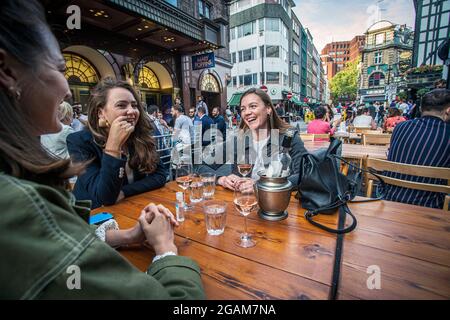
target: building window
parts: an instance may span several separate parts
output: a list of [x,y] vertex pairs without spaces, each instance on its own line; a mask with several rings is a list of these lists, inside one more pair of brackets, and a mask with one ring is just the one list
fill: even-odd
[[231,54],[231,61],[233,64],[236,63],[236,53],[234,52],[232,53]]
[[283,35],[287,40],[288,38],[288,30],[285,24],[283,22],[282,24],[282,31]]
[[279,46],[266,46],[266,57],[271,58],[279,58],[280,56],[279,50]]
[[267,72],[266,75],[266,82],[269,84],[279,84],[280,82],[280,73],[278,72]]
[[233,40],[236,38],[236,28],[231,28],[230,31],[230,39]]
[[369,87],[379,86],[383,86],[385,83],[385,77],[383,73],[379,72],[374,72],[369,78]]
[[375,52],[374,57],[374,64],[381,64],[382,62],[382,52]]
[[165,0],[166,2],[176,7],[177,7],[177,0]]
[[253,34],[255,32],[256,22],[254,21],[239,26],[237,27],[238,29],[238,38],[245,37],[245,36]]
[[232,77],[232,83],[233,87],[237,87],[237,77]]
[[265,80],[265,77],[263,72],[260,73],[261,84],[264,84]]
[[206,2],[203,0],[199,0],[198,3],[199,16],[204,17],[209,19],[211,18],[210,14],[211,10],[211,5]]
[[258,20],[259,28],[259,32],[265,31],[264,30],[264,18],[262,18]]
[[299,54],[299,44],[297,42],[293,41],[293,51],[297,54]]
[[264,58],[265,54],[264,56],[264,46],[260,46],[260,58]]
[[276,18],[266,18],[266,30],[269,31],[280,31],[280,19]]
[[239,62],[243,62],[251,60],[255,60],[256,58],[256,48],[252,48],[250,49],[239,51]]
[[208,73],[207,72],[202,78],[200,86],[200,90],[203,91],[211,92],[215,92],[220,93],[218,81],[216,79],[212,74]]
[[379,33],[381,34],[376,34],[375,39],[375,45],[380,45],[384,43],[385,39],[385,34],[383,33]]
[[138,83],[141,87],[145,88],[154,89],[160,89],[160,84],[158,79],[154,72],[149,68],[145,66],[139,71],[138,78]]
[[71,84],[82,83],[91,83],[93,84],[99,81],[97,73],[93,66],[86,60],[78,56],[72,54],[68,54],[64,53],[63,55],[66,64],[65,77]]

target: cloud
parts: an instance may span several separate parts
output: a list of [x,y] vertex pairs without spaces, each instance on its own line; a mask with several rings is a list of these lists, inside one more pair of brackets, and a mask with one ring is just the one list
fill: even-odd
[[373,0],[295,0],[296,5],[293,9],[303,26],[309,29],[313,37],[314,43],[319,52],[328,43],[332,41],[340,41],[351,40],[354,36],[364,34],[370,25],[378,20],[378,14],[380,13],[382,19],[390,20],[394,23],[405,24],[412,27],[414,26],[415,12],[412,0],[384,0],[380,5],[381,10],[379,13],[376,5],[377,1]]

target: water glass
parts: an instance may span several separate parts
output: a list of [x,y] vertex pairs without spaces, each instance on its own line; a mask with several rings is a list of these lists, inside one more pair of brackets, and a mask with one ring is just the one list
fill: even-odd
[[191,203],[197,203],[203,200],[203,183],[198,175],[194,175],[192,179],[192,181],[190,185],[190,199]]
[[216,175],[211,173],[202,173],[204,174],[200,174],[201,180],[203,184],[203,198],[206,199],[212,199],[215,193],[216,179]]
[[219,235],[223,233],[225,228],[226,222],[226,208],[227,206],[225,202],[216,200],[211,200],[206,202],[204,206],[205,222],[207,233],[210,235]]

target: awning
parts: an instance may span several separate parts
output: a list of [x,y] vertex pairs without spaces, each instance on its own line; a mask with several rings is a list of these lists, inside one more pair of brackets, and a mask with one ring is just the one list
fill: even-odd
[[229,106],[239,106],[241,97],[243,93],[234,93],[229,102],[228,103]]
[[386,99],[385,95],[380,95],[378,96],[365,96],[362,98],[362,102],[374,102],[379,101],[379,102],[383,101],[383,103]]
[[303,102],[296,96],[292,96],[292,97],[289,101],[298,106],[301,106]]

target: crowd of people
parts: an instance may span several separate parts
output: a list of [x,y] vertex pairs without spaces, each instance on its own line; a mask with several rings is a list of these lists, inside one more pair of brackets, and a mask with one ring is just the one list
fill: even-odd
[[[170,134],[180,144],[192,144],[196,126],[201,124],[202,146],[217,144],[216,148],[223,148],[223,157],[233,156],[232,163],[225,159],[219,164],[200,163],[195,169],[199,172],[214,172],[217,177],[217,184],[233,191],[238,180],[237,165],[251,159],[253,166],[249,176],[254,180],[280,148],[282,140],[293,128],[284,120],[280,106],[274,106],[268,94],[259,89],[249,89],[240,97],[239,112],[234,114],[229,107],[208,106],[202,96],[189,110],[178,97],[172,106],[162,111],[156,105],[145,106],[132,86],[126,82],[109,78],[101,80],[92,91],[84,115],[80,103],[68,104],[71,94],[64,72],[65,63],[58,44],[46,22],[42,8],[37,0],[5,0],[0,3],[0,181],[2,218],[0,222],[0,236],[4,250],[0,264],[1,298],[98,298],[201,299],[205,297],[198,265],[191,259],[179,256],[174,240],[174,229],[178,224],[171,211],[161,205],[151,203],[143,208],[137,223],[129,229],[120,229],[115,221],[111,220],[92,229],[88,222],[90,209],[117,203],[130,196],[160,188],[167,182],[168,173],[159,156],[156,137]],[[308,124],[308,133],[333,133],[346,126],[382,128],[393,132],[388,160],[429,166],[450,167],[450,90],[436,89],[425,95],[421,105],[422,116],[411,119],[415,104],[399,100],[395,106],[375,104],[369,106],[339,105],[334,108],[326,105],[313,109],[314,117]],[[113,248],[144,242],[151,245],[156,255],[146,273],[136,270]],[[386,199],[434,207],[442,206],[442,194],[391,188]],[[294,134],[288,151],[291,160],[288,180],[297,185],[301,157],[307,153],[299,134]],[[83,270],[83,290],[68,290],[66,267],[76,264]],[[244,153],[231,153],[229,149],[241,139],[245,140]],[[222,138],[214,141],[205,136],[214,124]],[[68,180],[77,177],[73,190],[69,189]]]

